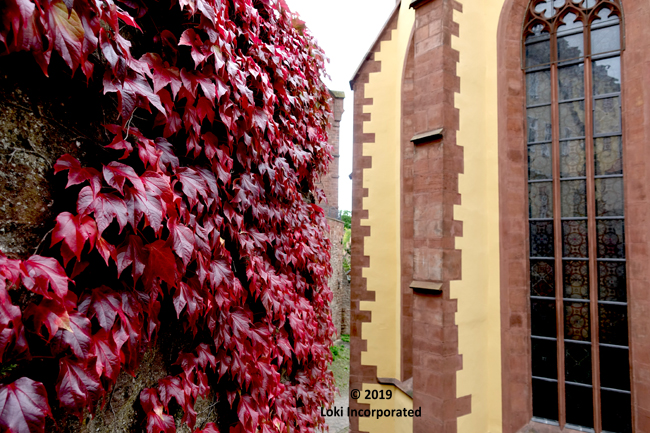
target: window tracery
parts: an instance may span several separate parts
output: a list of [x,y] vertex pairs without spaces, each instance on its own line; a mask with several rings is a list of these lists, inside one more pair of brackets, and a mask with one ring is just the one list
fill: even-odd
[[526,82],[530,255],[533,416],[547,421],[602,432],[631,432],[631,397],[628,338],[622,148],[623,144],[621,105],[621,55],[623,48],[623,18],[619,0],[532,0],[528,9],[523,30],[522,56]]

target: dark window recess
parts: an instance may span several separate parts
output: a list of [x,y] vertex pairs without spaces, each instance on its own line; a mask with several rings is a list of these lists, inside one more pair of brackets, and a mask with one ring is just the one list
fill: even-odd
[[624,209],[621,58],[623,46],[620,0],[532,0],[530,4],[524,28],[522,54],[526,85],[526,143],[528,163],[528,191],[531,316],[532,400],[534,417],[558,422],[561,428],[586,429],[600,432],[631,433],[631,406]]

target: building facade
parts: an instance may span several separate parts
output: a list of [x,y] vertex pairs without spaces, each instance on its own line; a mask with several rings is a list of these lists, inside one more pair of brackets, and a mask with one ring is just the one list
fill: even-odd
[[[649,154],[650,40],[646,37],[650,2],[633,0],[406,0],[399,2],[350,83],[354,91],[354,147],[351,297],[351,389],[361,390],[361,397],[350,404],[352,409],[420,409],[420,417],[350,417],[352,432],[435,432],[492,433],[584,431],[650,433],[650,223],[650,174],[645,157]],[[373,399],[370,390],[391,390],[392,399]]]

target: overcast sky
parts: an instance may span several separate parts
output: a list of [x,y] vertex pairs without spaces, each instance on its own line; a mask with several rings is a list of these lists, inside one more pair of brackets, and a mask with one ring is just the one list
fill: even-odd
[[352,126],[353,106],[353,96],[349,84],[352,75],[371,46],[395,6],[395,0],[286,0],[289,7],[300,15],[330,60],[327,70],[332,82],[325,82],[331,89],[345,92],[345,112],[342,117],[340,138],[339,210],[351,210],[352,206],[351,194],[352,184],[349,176],[352,171],[352,154],[353,130]]

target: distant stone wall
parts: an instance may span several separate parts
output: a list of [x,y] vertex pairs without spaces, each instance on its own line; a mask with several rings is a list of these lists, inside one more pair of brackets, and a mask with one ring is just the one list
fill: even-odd
[[324,192],[328,201],[319,203],[326,213],[330,227],[329,237],[332,243],[331,257],[332,275],[329,281],[329,285],[334,295],[331,307],[333,321],[336,327],[338,336],[350,333],[350,285],[343,269],[343,263],[344,247],[342,243],[344,232],[344,224],[339,218],[338,198],[339,178],[339,157],[340,123],[344,109],[344,92],[329,90],[332,97],[332,116],[331,123],[328,133],[328,141],[332,148],[333,160],[330,164],[328,173],[323,177],[318,185]]
[[344,232],[344,223],[337,219],[328,218],[330,229],[329,237],[332,243],[331,255],[332,275],[328,282],[334,296],[331,304],[332,318],[337,331],[337,335],[346,334],[350,334],[350,284],[344,271],[343,267],[344,247],[342,243]]

